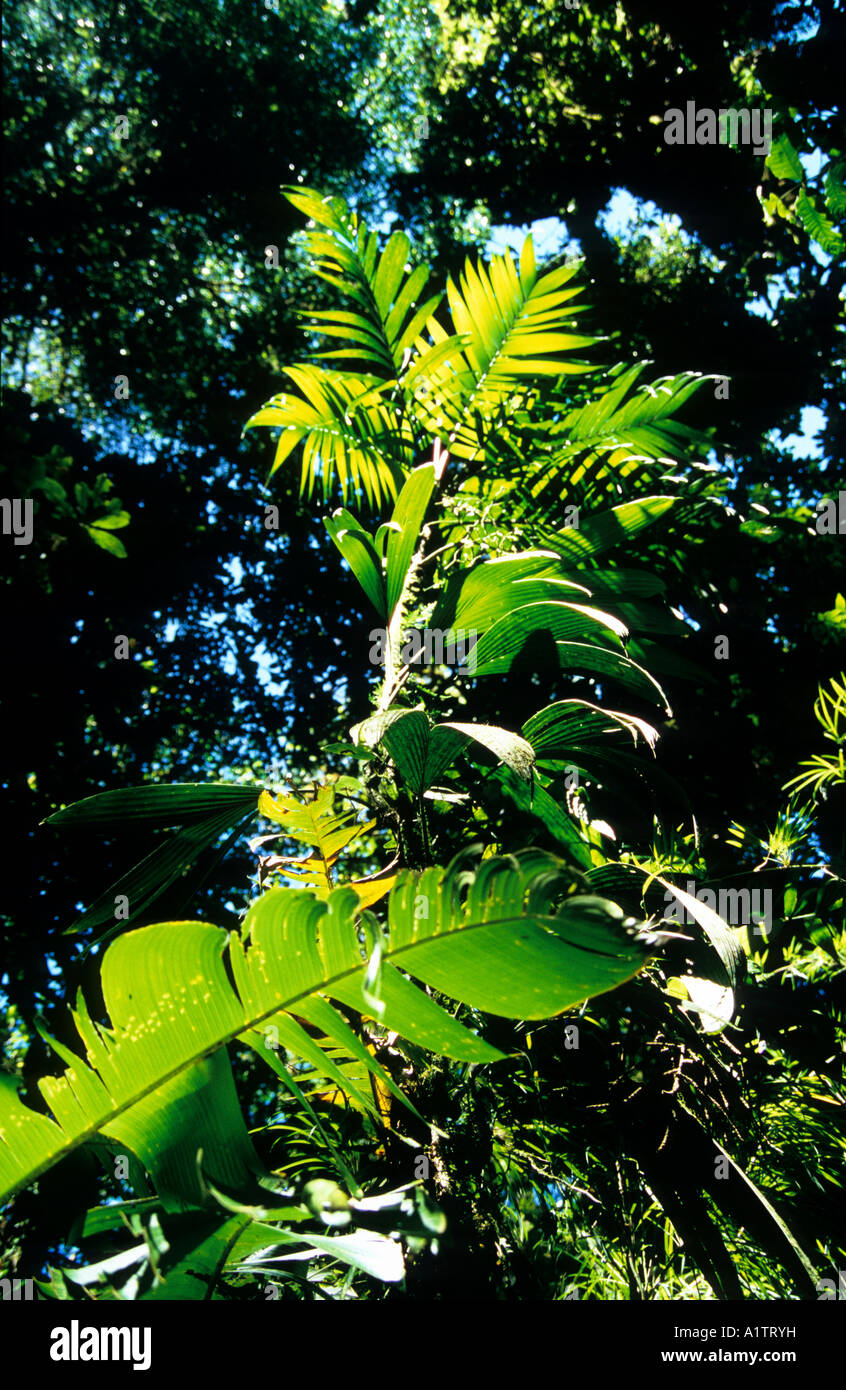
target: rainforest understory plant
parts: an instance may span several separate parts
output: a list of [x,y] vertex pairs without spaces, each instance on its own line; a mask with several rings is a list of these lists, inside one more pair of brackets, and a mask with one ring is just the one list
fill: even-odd
[[[696,548],[720,530],[732,544],[745,524],[728,506],[706,433],[675,418],[710,379],[688,372],[649,381],[647,363],[609,358],[610,342],[582,331],[584,285],[573,263],[538,270],[530,236],[519,255],[472,261],[438,293],[400,230],[384,245],[342,201],[293,187],[286,196],[308,220],[302,243],[329,305],[303,310],[308,359],[286,368],[286,387],[247,422],[278,432],[272,473],[299,458],[303,501],[323,506],[326,534],[361,587],[360,627],[348,657],[372,666],[372,704],[326,752],[319,782],[152,785],[103,792],[55,812],[47,825],[109,834],[172,830],[70,926],[86,953],[102,954],[99,998],[74,998],[72,1047],[39,1019],[35,1023],[65,1069],[22,1098],[15,1073],[0,1074],[0,1189],[11,1213],[48,1170],[90,1154],[100,1166],[101,1201],[80,1210],[36,1283],[40,1296],[65,1299],[484,1298],[811,1298],[842,1257],[842,1085],[843,865],[815,858],[813,804],[844,783],[842,684],[820,694],[819,719],[838,759],[813,756],[770,831],[736,826],[727,783],[725,836],[734,868],[716,875],[683,787],[660,766],[660,734],[684,724],[684,682],[715,680],[680,606],[696,579]],[[159,898],[190,897],[256,818],[256,894],[235,933],[195,920],[157,920]],[[774,912],[732,923],[714,908],[750,883],[777,900]],[[803,1017],[801,1047],[773,1012],[774,1001]]]

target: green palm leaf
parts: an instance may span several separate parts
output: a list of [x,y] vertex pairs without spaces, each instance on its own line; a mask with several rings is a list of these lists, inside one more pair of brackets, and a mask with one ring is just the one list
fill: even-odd
[[[586,497],[598,490],[599,479],[641,478],[659,460],[665,467],[694,444],[706,448],[708,439],[701,433],[670,418],[712,377],[688,371],[649,383],[628,394],[649,363],[642,361],[626,369],[620,364],[608,373],[615,385],[587,404],[567,411],[533,431],[534,456],[530,452],[528,491],[534,501],[545,501],[553,490],[572,501],[580,489]],[[559,404],[554,395],[550,405]]]
[[590,555],[610,545],[616,537],[634,534],[666,510],[672,499],[652,498],[641,504],[627,504],[594,521],[585,534],[567,529],[548,538],[551,550],[502,556],[452,575],[430,621],[445,630],[447,639],[454,642],[458,632],[481,633],[472,650],[472,670],[475,675],[507,674],[517,662],[527,659],[614,679],[649,699],[657,699],[669,709],[663,690],[645,668],[618,649],[629,632],[624,622],[610,613],[575,599],[589,598],[590,572],[565,570],[556,557],[555,549],[567,554]]
[[407,480],[396,502],[387,536],[386,556],[387,616],[391,619],[403,593],[409,568],[416,548],[420,540],[420,532],[435,484],[435,470],[433,464],[426,464],[414,470]]
[[564,570],[556,553],[551,550],[537,550],[514,555],[503,555],[451,575],[433,614],[432,623],[440,627],[483,631],[516,609],[528,603],[566,599],[581,600],[590,597],[590,589]]
[[51,814],[43,823],[64,828],[99,826],[112,829],[118,824],[129,823],[163,827],[189,824],[229,809],[235,819],[256,805],[258,793],[254,788],[224,783],[182,783],[167,785],[147,785],[120,789],[95,794]]
[[590,869],[593,863],[590,847],[583,837],[577,824],[535,777],[530,785],[509,767],[499,767],[490,776],[522,813],[535,819],[581,869]]
[[405,482],[396,500],[390,521],[379,527],[374,538],[346,509],[338,509],[324,523],[334,542],[349,564],[365,593],[385,622],[392,619],[403,592],[415,549],[419,542],[422,524],[435,484],[435,468],[430,462],[413,470]]
[[394,709],[381,715],[375,715],[353,729],[353,736],[370,746],[380,743],[384,746],[414,795],[420,795],[439,779],[471,741],[484,747],[523,778],[530,777],[534,754],[531,744],[518,735],[496,726],[448,722],[432,726],[424,712]]
[[[455,330],[453,339],[432,319],[426,325],[435,345],[444,355],[441,361],[429,361],[425,373],[434,397],[429,415],[449,422],[448,449],[459,457],[477,459],[484,457],[486,431],[525,390],[541,379],[594,370],[590,365],[571,360],[572,351],[593,345],[597,338],[563,331],[566,322],[585,309],[568,304],[584,287],[570,284],[576,273],[573,267],[560,268],[538,278],[532,239],[527,237],[517,267],[509,255],[492,257],[489,267],[467,260],[458,285],[448,279],[447,296]],[[422,338],[417,350],[425,351]]]
[[[671,496],[664,495],[643,498],[621,504],[608,511],[581,517],[578,528],[566,527],[555,533],[543,532],[543,543],[563,557],[577,560],[592,557],[637,534],[663,516],[677,501]],[[589,583],[589,577],[585,574],[585,581]]]
[[282,189],[289,201],[312,220],[327,228],[329,232],[307,231],[304,238],[307,250],[313,258],[312,271],[353,301],[356,310],[307,311],[310,331],[345,342],[348,346],[320,353],[320,357],[355,359],[378,369],[383,376],[396,379],[405,364],[406,354],[441,301],[440,293],[430,297],[423,295],[431,271],[424,265],[406,273],[412,244],[403,232],[393,232],[380,256],[376,235],[338,199],[324,199],[315,190],[290,187]]
[[380,506],[383,497],[395,497],[413,455],[413,441],[409,431],[378,395],[379,378],[326,371],[307,364],[284,369],[301,394],[279,394],[249,419],[244,429],[265,426],[281,428],[271,475],[298,446],[302,446],[300,495],[311,497],[320,485],[324,500],[328,499],[337,478],[345,502],[350,495],[364,494],[371,506]]
[[[172,835],[100,895],[66,931],[70,934],[105,927],[106,931],[95,931],[88,944],[100,943],[148,913],[156,901],[175,884],[179,884],[181,905],[187,903],[232,846],[246,823],[257,814],[258,795],[253,791],[251,808],[246,815],[232,811],[223,811]],[[116,899],[126,898],[126,916],[116,918]],[[231,828],[232,832],[218,849],[213,848],[222,835]],[[233,814],[239,816],[233,830]]]
[[520,606],[501,618],[481,637],[474,650],[476,672],[487,674],[509,670],[513,659],[536,633],[548,633],[555,641],[572,642],[575,638],[606,639],[608,634],[619,639],[625,637],[628,631],[622,623],[599,610],[583,604],[552,602],[538,602]]
[[386,621],[388,603],[380,550],[373,538],[347,509],[337,509],[330,518],[324,518],[324,523],[333,541],[347,562],[369,600],[382,618]]
[[[502,629],[495,629],[490,642],[498,644],[494,650],[484,648],[485,637],[477,643],[475,674],[480,675],[506,674],[526,657],[537,658],[538,650],[532,646],[537,638],[548,638],[550,659],[557,661],[561,669],[581,672],[601,681],[603,677],[612,679],[647,699],[661,703],[667,712],[671,712],[665,693],[660,685],[643,666],[621,653],[590,642],[554,641],[551,626],[535,627],[534,617],[519,610],[513,617],[503,620]],[[546,665],[546,651],[541,647],[540,658]]]
[[[239,1132],[231,1117],[232,1080],[219,1049],[319,995],[371,1014],[377,1001],[383,1025],[439,1054],[475,1062],[495,1060],[501,1054],[461,1024],[407,976],[471,1006],[510,1017],[543,1018],[630,979],[645,964],[649,942],[614,904],[595,898],[568,898],[569,878],[553,856],[532,852],[519,858],[485,860],[475,874],[455,868],[402,873],[391,895],[384,937],[370,914],[360,915],[354,892],[339,889],[324,903],[307,892],[271,888],[249,909],[241,938],[200,922],[165,923],[124,934],[105,953],[100,975],[110,1026],[91,1021],[80,994],[73,1016],[88,1062],[55,1044],[69,1066],[63,1077],[45,1077],[39,1085],[54,1118],[34,1112],[18,1098],[12,1077],[0,1079],[0,1200],[100,1131],[137,1152],[159,1177],[172,1200],[197,1201],[196,1154],[217,1132],[234,1140]],[[240,1138],[225,1153],[223,1146],[204,1169],[213,1182],[220,1174],[231,1188],[254,1176],[258,1165]],[[216,1103],[206,1119],[201,1091]],[[222,1106],[231,1118],[221,1124]]]
[[[258,812],[259,790],[247,786],[211,783],[132,787],[96,794],[50,815],[44,823],[61,829],[96,828],[118,831],[125,825],[137,830],[138,826],[165,827],[179,825],[185,827],[154,848],[148,855],[114,883],[66,930],[74,933],[93,928],[108,928],[94,933],[91,944],[103,941],[147,913],[163,893],[178,882],[182,890],[182,900],[186,903],[238,837],[242,826]],[[126,916],[116,920],[116,898],[126,898]],[[228,829],[233,832],[216,851],[212,848]]]
[[636,746],[639,736],[654,750],[659,734],[654,727],[638,717],[616,711],[603,709],[586,701],[571,699],[549,705],[530,718],[523,726],[523,734],[529,740],[537,754],[547,758],[562,757],[588,744],[616,742],[621,734],[628,734]]

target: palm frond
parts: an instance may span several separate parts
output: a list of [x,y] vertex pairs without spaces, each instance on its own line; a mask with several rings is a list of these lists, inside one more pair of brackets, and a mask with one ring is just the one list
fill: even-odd
[[[577,271],[567,266],[538,277],[531,235],[525,242],[518,267],[509,255],[494,256],[488,266],[468,260],[457,284],[449,278],[446,293],[455,331],[451,336],[432,317],[426,325],[439,356],[417,364],[414,379],[426,378],[432,398],[427,417],[430,426],[441,419],[449,425],[447,448],[460,458],[483,459],[486,437],[506,409],[512,411],[538,381],[597,369],[583,362],[573,360],[571,353],[597,343],[596,337],[562,331],[564,326],[587,306],[573,307],[568,302],[583,291],[583,286],[570,284]],[[421,358],[427,349],[422,337],[417,345]]]
[[300,496],[312,497],[319,484],[325,501],[329,497],[337,477],[344,500],[364,494],[371,506],[379,507],[383,498],[395,497],[403,479],[403,468],[409,466],[414,455],[411,435],[377,393],[380,384],[377,378],[319,370],[309,363],[284,369],[301,394],[278,394],[248,420],[245,429],[264,426],[281,428],[271,476],[297,447],[302,444]]
[[339,199],[326,199],[314,190],[290,186],[282,190],[291,203],[327,231],[308,230],[304,235],[306,248],[313,259],[312,271],[354,302],[355,310],[302,310],[310,331],[341,341],[347,346],[319,353],[319,357],[352,359],[365,364],[383,377],[398,378],[414,341],[440,303],[442,294],[423,295],[431,273],[425,264],[409,271],[410,241],[404,232],[394,231],[380,255],[376,233],[368,230],[366,224]]
[[[538,850],[517,857],[484,860],[474,874],[461,865],[401,875],[391,895],[385,932],[369,914],[362,918],[355,893],[338,889],[324,903],[312,893],[273,887],[249,908],[241,937],[200,922],[164,923],[127,933],[109,946],[102,963],[102,988],[110,1026],[92,1020],[80,992],[73,1016],[88,1062],[55,1039],[49,1041],[68,1066],[63,1077],[45,1077],[39,1084],[53,1118],[32,1110],[19,1099],[13,1077],[0,1075],[0,1201],[98,1132],[119,1141],[144,1162],[159,1192],[177,1206],[202,1201],[196,1151],[203,1149],[203,1172],[218,1185],[242,1191],[260,1169],[238,1110],[232,1075],[223,1047],[238,1038],[253,1042],[278,1015],[302,1015],[318,997],[379,1017],[384,1026],[436,1053],[471,1062],[496,1061],[502,1054],[465,1026],[408,977],[477,1009],[508,1017],[543,1018],[631,979],[644,966],[651,943],[615,904],[593,897],[567,897],[573,880],[559,860]],[[347,832],[336,826],[330,837],[335,847]],[[311,833],[294,809],[300,833]]]
[[649,363],[644,361],[627,369],[621,364],[608,373],[614,384],[594,401],[565,413],[536,431],[534,459],[529,455],[530,476],[526,488],[533,501],[548,505],[552,495],[566,495],[568,502],[586,502],[597,495],[599,479],[633,480],[656,477],[656,465],[675,467],[675,461],[693,445],[708,448],[707,436],[671,418],[710,378],[699,373],[685,372],[633,388]]

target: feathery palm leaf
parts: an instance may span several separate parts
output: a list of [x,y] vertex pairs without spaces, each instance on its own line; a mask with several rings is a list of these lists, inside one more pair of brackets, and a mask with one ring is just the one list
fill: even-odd
[[503,421],[506,412],[513,412],[538,380],[597,370],[588,364],[572,360],[570,353],[599,341],[594,337],[560,330],[587,306],[571,307],[569,301],[582,292],[583,286],[569,284],[576,274],[574,267],[565,267],[538,277],[531,236],[527,237],[517,267],[509,255],[492,257],[489,267],[468,259],[458,285],[448,279],[447,295],[455,332],[448,335],[433,318],[426,325],[440,359],[426,361],[424,339],[418,341],[421,358],[415,369],[415,379],[424,378],[430,391],[425,422],[437,432],[448,426],[447,447],[457,457],[476,460],[484,459],[487,436]]
[[398,377],[421,330],[440,303],[442,295],[422,297],[431,271],[423,264],[407,274],[411,243],[403,232],[393,232],[380,256],[377,237],[340,199],[326,199],[314,190],[288,186],[281,191],[297,209],[329,231],[308,230],[304,235],[306,248],[313,259],[312,270],[357,305],[355,311],[303,311],[311,331],[346,342],[347,346],[318,354],[324,358],[356,359],[378,368],[383,376]]
[[320,483],[324,500],[328,499],[337,477],[343,497],[364,494],[371,506],[379,507],[383,498],[394,497],[402,484],[403,470],[413,462],[414,443],[409,430],[378,394],[379,379],[319,369],[307,364],[284,369],[301,394],[284,393],[276,396],[248,420],[245,430],[262,425],[281,428],[271,475],[302,444],[301,495],[311,497]]

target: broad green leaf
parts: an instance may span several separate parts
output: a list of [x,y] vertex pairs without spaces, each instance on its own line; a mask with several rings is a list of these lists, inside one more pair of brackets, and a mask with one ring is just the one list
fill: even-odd
[[578,750],[596,741],[616,740],[621,733],[628,734],[636,746],[639,736],[654,750],[659,736],[657,730],[643,719],[617,711],[603,709],[586,701],[573,699],[554,703],[546,707],[533,716],[524,724],[522,732],[532,745],[536,753],[548,756],[561,755]]
[[[203,1204],[203,1193],[197,1169],[197,1149],[203,1150],[203,1171],[220,1186],[237,1190],[252,1184],[263,1171],[248,1134],[237,1097],[229,1057],[220,1049],[142,1093],[132,1107],[99,1127],[99,1131],[136,1155],[143,1162],[166,1209],[172,1211]],[[95,1071],[87,1067],[56,1038],[39,1029],[45,1039],[70,1067],[64,1080],[46,1077],[39,1085],[57,1120],[67,1131],[80,1121],[80,1109],[92,1111],[109,1103],[108,1082],[114,1071],[110,1066],[108,1041],[103,1045],[105,1031],[91,1020],[80,992],[73,1018]],[[140,990],[125,982],[127,1000],[139,997]],[[161,1047],[156,1055],[163,1064],[167,1053]]]
[[110,1230],[125,1230],[127,1220],[136,1234],[142,1229],[139,1218],[161,1209],[161,1201],[156,1197],[147,1197],[90,1208],[77,1222],[72,1230],[71,1235],[74,1242]]
[[628,643],[628,652],[645,668],[660,674],[682,679],[694,680],[703,685],[714,684],[717,679],[706,667],[683,654],[687,643],[679,643],[683,651],[669,649],[663,645],[644,638],[635,638]]
[[[587,997],[615,987],[638,972],[645,961],[645,946],[619,907],[600,898],[572,897],[551,908],[557,890],[553,875],[538,875],[527,897],[524,884],[503,859],[483,861],[458,911],[453,886],[436,870],[428,870],[399,886],[388,905],[392,959],[425,984],[451,994],[478,1009],[507,1017],[540,1018],[556,1014]],[[424,932],[410,910],[422,898],[430,911]],[[461,935],[462,949],[454,953],[451,943],[456,933]]]
[[772,144],[770,152],[765,161],[767,166],[779,180],[790,179],[799,182],[803,181],[803,171],[800,159],[795,149],[787,135],[782,132]]
[[85,529],[97,545],[104,550],[120,558],[126,558],[127,552],[122,542],[108,530],[86,524]]
[[[311,1260],[316,1256],[325,1255],[357,1268],[385,1282],[396,1282],[403,1278],[405,1270],[402,1248],[398,1241],[374,1231],[360,1230],[338,1236],[330,1236],[313,1233],[294,1233],[257,1221],[244,1231],[232,1252],[230,1263],[233,1272],[252,1273],[260,1272],[266,1276],[283,1275],[285,1264],[291,1261]],[[305,1247],[292,1253],[283,1253],[292,1246]]]
[[701,927],[717,953],[724,969],[730,996],[721,1006],[721,1016],[732,1017],[735,1011],[737,992],[745,976],[746,959],[738,939],[720,916],[704,902],[694,897],[659,875],[655,875],[655,880],[667,890],[667,894],[675,898]]
[[581,601],[591,596],[586,584],[565,573],[555,552],[550,549],[497,557],[450,576],[444,593],[437,603],[431,623],[443,628],[458,628],[483,631],[514,609],[533,602],[568,599]]
[[379,554],[371,537],[354,517],[346,509],[337,509],[331,518],[324,518],[324,523],[333,541],[349,565],[371,603],[383,620],[387,618],[387,604],[384,578]]
[[418,710],[399,713],[384,729],[379,737],[412,791],[419,795],[434,784],[471,740],[479,743],[524,778],[529,777],[534,758],[532,746],[520,736],[498,727],[478,724],[444,723],[431,727],[427,716]]
[[[219,1130],[214,1159],[232,1188],[250,1172],[253,1159],[231,1117],[231,1077],[225,1059],[211,1060],[221,1047],[317,994],[370,1013],[367,973],[374,940],[369,918],[366,942],[361,940],[356,895],[342,888],[323,903],[308,892],[270,889],[249,909],[241,938],[199,922],[167,923],[128,932],[107,948],[100,971],[109,1028],[90,1020],[80,996],[73,1020],[86,1045],[87,1063],[56,1043],[69,1065],[63,1077],[45,1077],[40,1086],[54,1118],[35,1113],[18,1098],[14,1079],[3,1076],[0,1095],[0,1200],[99,1131],[141,1153],[186,1202],[196,1194],[196,1150]],[[630,979],[646,962],[649,942],[613,903],[566,898],[570,880],[558,860],[532,851],[528,856],[485,860],[474,875],[456,868],[401,874],[391,895],[378,986],[382,1025],[433,1051],[468,1061],[494,1060],[500,1054],[458,1022],[400,970],[466,1004],[510,1017],[543,1018]],[[215,1107],[228,1106],[223,1124]]]
[[420,539],[420,533],[435,483],[435,471],[432,464],[424,464],[413,471],[406,481],[397,499],[392,516],[393,526],[387,536],[386,558],[387,578],[387,613],[390,620],[402,594],[410,564]]
[[91,522],[91,525],[99,529],[107,530],[113,530],[122,529],[131,523],[131,517],[129,513],[125,511],[118,512],[109,514],[98,517]]
[[536,779],[529,785],[509,768],[498,768],[492,775],[492,779],[502,786],[503,790],[520,811],[537,819],[558,844],[562,846],[573,861],[584,869],[589,869],[593,862],[590,850],[572,817]]
[[584,583],[589,585],[591,596],[601,601],[618,595],[628,599],[647,599],[663,593],[666,586],[660,578],[647,572],[627,569],[598,569],[590,568],[577,571]]
[[474,649],[474,660],[477,673],[509,670],[513,660],[536,634],[545,633],[556,641],[571,642],[581,638],[597,640],[608,635],[618,639],[626,636],[628,631],[624,624],[597,609],[585,605],[568,603],[538,602],[519,607],[502,618],[484,633]]
[[420,794],[426,787],[426,765],[430,744],[430,724],[427,716],[422,711],[408,711],[396,719],[386,728],[380,740],[395,763],[401,775],[413,792]]
[[672,996],[689,1002],[688,1010],[698,1014],[703,1032],[707,1034],[722,1032],[731,1020],[734,1010],[734,995],[730,987],[708,979],[688,975],[681,977],[670,977],[667,982],[668,991]]
[[448,722],[436,726],[434,733],[444,730],[452,731],[480,744],[524,779],[529,778],[534,760],[534,753],[530,744],[518,735],[497,726]]
[[[310,1234],[306,1237],[301,1237],[311,1249],[352,1266],[384,1282],[394,1283],[404,1279],[405,1265],[402,1247],[398,1241],[374,1231],[357,1231],[353,1233],[333,1237]],[[299,1257],[294,1255],[280,1256],[280,1263]]]
[[[663,689],[645,668],[621,653],[593,643],[553,640],[548,627],[537,627],[523,632],[522,624],[510,630],[506,627],[500,650],[488,657],[484,654],[483,637],[475,648],[475,674],[479,677],[510,672],[517,661],[527,660],[545,667],[557,662],[561,669],[586,673],[601,682],[603,677],[611,678],[647,699],[660,702],[669,713],[670,707]],[[536,646],[537,639],[541,639],[541,644]]]
[[665,495],[644,498],[637,501],[624,503],[605,513],[582,517],[578,528],[570,527],[553,534],[544,533],[544,543],[561,555],[575,560],[600,553],[638,533],[664,515],[676,502],[675,498]]
[[115,829],[125,822],[163,827],[186,824],[209,818],[212,814],[230,812],[235,819],[258,807],[259,788],[221,783],[188,783],[182,784],[137,786],[99,793],[74,803],[50,815],[41,823],[65,827],[82,826],[99,826]]

